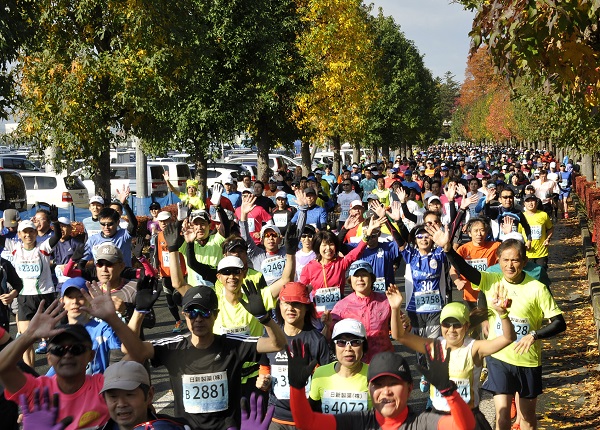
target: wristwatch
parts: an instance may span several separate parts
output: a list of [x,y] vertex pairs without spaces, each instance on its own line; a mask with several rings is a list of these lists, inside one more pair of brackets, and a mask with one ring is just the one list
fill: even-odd
[[538,336],[536,331],[534,330],[530,331],[529,334],[533,336],[534,341],[537,341],[538,340]]

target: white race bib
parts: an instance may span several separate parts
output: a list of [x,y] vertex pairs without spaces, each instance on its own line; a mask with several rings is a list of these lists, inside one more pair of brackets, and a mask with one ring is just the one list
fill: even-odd
[[332,310],[336,303],[340,300],[341,296],[340,288],[334,287],[324,288],[316,290],[314,295],[316,307],[317,312],[323,312],[326,310]]
[[[471,399],[470,388],[470,381],[467,379],[463,379],[451,378],[455,383],[457,387],[457,391],[461,397],[465,401],[468,405]],[[441,394],[438,389],[434,387],[434,396],[439,399],[443,399],[444,398]]]
[[466,260],[468,264],[480,272],[485,271],[488,269],[488,260],[484,258],[480,259],[474,259]]
[[163,268],[169,268],[170,262],[170,253],[168,252],[162,252],[162,264]]
[[184,408],[187,413],[208,413],[222,411],[228,409],[228,386],[227,373],[224,371],[212,373],[193,375],[182,375],[183,397],[183,402]]
[[378,277],[373,284],[372,290],[376,292],[385,293],[386,289],[385,277]]
[[271,370],[273,393],[277,399],[283,400],[290,399],[290,390],[288,378],[288,365],[272,365]]
[[[515,342],[518,342],[525,336],[530,333],[530,324],[527,318],[519,318],[508,315],[510,320],[513,325],[517,337]],[[497,336],[503,336],[502,322],[500,318],[496,316],[496,332]]]
[[285,258],[279,255],[278,255],[265,259],[261,264],[261,271],[267,283],[280,279],[283,273],[285,266]]
[[358,411],[366,411],[368,407],[368,396],[366,392],[351,392],[343,391],[325,390],[321,401],[322,412],[328,414],[337,414]]
[[288,220],[288,215],[285,213],[278,213],[273,215],[273,221],[276,226],[280,228],[285,227],[287,226]]
[[248,218],[247,222],[248,224],[248,230],[251,234],[252,233],[256,231],[255,225],[255,221],[254,218]]
[[36,279],[40,277],[42,268],[40,258],[32,260],[22,260],[16,264],[16,271],[20,278],[32,279]]
[[442,302],[440,292],[436,290],[430,290],[426,291],[415,291],[414,293],[416,312],[419,313],[425,313],[436,312],[441,311],[442,306]]
[[222,326],[221,331],[223,335],[230,334],[235,334],[250,335],[250,329],[248,325],[245,326],[232,328],[227,328],[223,327]]
[[540,225],[536,225],[534,226],[530,226],[531,232],[531,236],[532,240],[540,240],[542,236],[542,226]]

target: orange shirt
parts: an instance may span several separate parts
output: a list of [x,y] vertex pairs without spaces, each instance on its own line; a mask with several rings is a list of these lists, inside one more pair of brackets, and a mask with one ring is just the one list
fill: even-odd
[[[164,237],[164,233],[162,231],[158,234],[156,243],[157,249],[157,257],[159,270],[161,277],[170,277],[169,258],[169,253],[167,244]],[[184,257],[181,253],[179,253],[180,265],[184,277],[187,273],[187,269]]]
[[[500,242],[484,242],[483,246],[475,246],[471,241],[458,248],[457,253],[463,257],[470,265],[476,268],[480,271],[484,271],[498,262],[496,251],[500,244]],[[465,301],[475,302],[477,299],[479,291],[474,291],[471,286],[470,282],[467,282],[463,291],[463,297]],[[461,279],[466,279],[462,276],[461,274]]]

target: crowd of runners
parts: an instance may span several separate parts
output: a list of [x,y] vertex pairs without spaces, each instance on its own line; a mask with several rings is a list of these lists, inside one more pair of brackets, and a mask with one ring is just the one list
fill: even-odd
[[[189,180],[176,210],[165,210],[157,202],[151,205],[146,237],[134,237],[139,223],[127,203],[128,189],[117,190],[117,201],[107,202],[100,196],[90,198],[91,217],[84,220],[85,240],[74,239],[72,224],[54,211],[39,210],[32,219],[21,219],[15,210],[6,210],[0,220],[0,372],[2,429],[206,429],[283,430],[338,429],[536,429],[536,398],[543,392],[541,341],[565,331],[565,320],[551,293],[547,258],[556,222],[569,217],[568,202],[578,167],[567,157],[558,160],[551,152],[492,147],[442,146],[389,160],[343,166],[339,175],[329,165],[303,176],[301,169],[276,171],[273,177],[253,182],[247,176],[215,184],[206,200],[200,197],[196,180]],[[152,369],[165,366],[174,396],[174,417],[155,414]],[[172,318],[172,335],[144,342],[144,330],[157,324],[153,306],[163,292]],[[409,364],[396,352],[392,341],[415,353],[421,380],[414,386]],[[490,425],[479,409],[482,389],[493,393],[496,421]],[[423,413],[415,413],[406,405],[412,389],[430,393]],[[42,376],[36,371],[35,354],[46,354],[50,370]],[[8,327],[15,318],[19,335],[12,339]],[[462,300],[452,302],[452,290],[462,291]]]

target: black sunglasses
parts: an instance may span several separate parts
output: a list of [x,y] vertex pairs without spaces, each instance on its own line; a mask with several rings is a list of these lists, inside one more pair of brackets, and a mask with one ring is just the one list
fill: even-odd
[[101,268],[102,267],[106,266],[107,267],[113,267],[115,263],[110,262],[105,260],[99,260],[96,262],[96,266]]
[[115,225],[115,222],[100,222],[101,227],[102,226],[111,227]]
[[68,351],[74,356],[79,356],[86,352],[90,348],[86,345],[80,344],[75,344],[73,345],[60,345],[54,346],[48,349],[49,353],[55,356],[62,357],[66,355]]
[[212,311],[198,308],[194,308],[192,309],[188,309],[184,310],[184,313],[192,320],[196,319],[199,315],[200,316],[204,319],[206,319],[210,317],[212,313]]
[[463,326],[463,324],[458,322],[452,323],[447,322],[443,322],[441,323],[442,327],[449,329],[449,328],[453,327],[456,329],[461,329]]
[[301,238],[305,239],[306,238],[313,238],[314,235],[312,234],[305,234],[307,233],[303,234],[302,233]]
[[232,275],[237,275],[241,274],[242,270],[243,269],[237,268],[223,268],[219,273],[226,276]]

